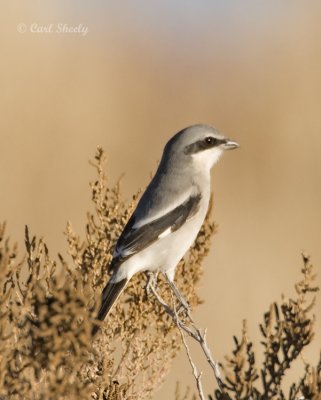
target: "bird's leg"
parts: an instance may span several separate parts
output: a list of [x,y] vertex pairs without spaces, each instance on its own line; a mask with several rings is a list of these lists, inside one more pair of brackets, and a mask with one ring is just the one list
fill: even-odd
[[146,291],[153,293],[153,294],[156,299],[164,308],[167,313],[174,318],[175,318],[175,314],[174,313],[171,309],[158,293],[155,288],[154,283],[155,278],[157,279],[158,272],[157,274],[156,272],[156,278],[154,273],[147,273],[148,277],[148,282],[146,286]]
[[180,303],[181,306],[178,310],[179,313],[181,307],[182,307],[186,314],[187,315],[191,314],[190,313],[190,308],[188,303],[185,299],[181,294],[174,282],[170,279],[166,273],[165,272],[165,276],[173,292]]
[[148,295],[151,291],[154,291],[151,289],[155,289],[155,285],[157,282],[157,278],[158,274],[157,272],[155,273],[151,271],[147,271],[146,274],[148,278],[148,280],[145,289]]
[[[166,302],[160,297],[156,290],[157,282],[158,272],[147,271],[146,273],[148,280],[145,288],[147,295],[152,292],[156,298],[165,309],[169,313],[170,309]],[[180,303],[178,309],[174,312],[178,314],[183,310],[183,313],[187,316],[192,320],[188,303],[181,294],[172,279],[169,278],[165,272],[166,281],[167,280],[171,288],[172,292]]]

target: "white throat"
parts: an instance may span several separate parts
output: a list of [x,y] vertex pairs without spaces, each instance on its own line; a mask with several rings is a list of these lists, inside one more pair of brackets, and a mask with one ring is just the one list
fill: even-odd
[[197,168],[198,168],[209,171],[210,173],[211,168],[217,163],[224,151],[220,148],[216,147],[207,150],[201,151],[197,153],[193,154],[193,161]]

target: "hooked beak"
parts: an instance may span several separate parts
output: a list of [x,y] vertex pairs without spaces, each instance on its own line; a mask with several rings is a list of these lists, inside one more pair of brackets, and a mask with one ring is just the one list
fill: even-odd
[[234,149],[240,147],[238,143],[232,140],[228,139],[226,139],[226,141],[222,144],[222,148],[225,150],[229,150]]

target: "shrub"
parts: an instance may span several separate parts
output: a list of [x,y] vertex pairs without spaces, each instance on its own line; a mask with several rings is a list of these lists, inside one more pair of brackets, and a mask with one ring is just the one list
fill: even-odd
[[[17,248],[5,235],[6,223],[0,224],[0,363],[0,399],[47,399],[107,399],[111,400],[130,399],[149,399],[164,380],[174,358],[182,347],[182,326],[190,321],[201,345],[203,338],[187,314],[178,321],[174,305],[174,318],[152,294],[146,291],[147,277],[144,273],[133,277],[105,322],[101,324],[101,333],[92,339],[91,331],[103,288],[108,278],[108,269],[114,245],[136,204],[138,195],[134,196],[128,205],[121,199],[120,184],[109,187],[104,169],[105,153],[99,147],[92,163],[97,172],[97,178],[90,186],[95,211],[87,213],[86,234],[84,239],[74,232],[69,222],[65,232],[68,244],[68,254],[52,258],[43,239],[30,235],[29,228],[25,229],[26,255],[18,257]],[[303,279],[296,285],[297,299],[282,299],[281,305],[274,303],[266,314],[260,327],[263,337],[264,361],[260,369],[256,364],[254,350],[244,325],[241,341],[234,337],[235,349],[220,373],[216,370],[219,387],[210,399],[261,400],[286,398],[281,386],[283,376],[313,337],[314,319],[310,315],[315,301],[308,302],[308,297],[318,289],[313,286],[314,274],[309,259],[304,256]],[[209,251],[210,241],[215,229],[209,213],[193,246],[178,266],[177,287],[193,309],[202,303],[196,291],[197,284],[202,274],[202,261]],[[291,385],[288,399],[320,399],[321,385],[321,360],[315,368],[307,364],[305,374],[299,382]],[[159,277],[156,291],[170,306],[174,298],[164,279]],[[197,368],[189,357],[196,378],[199,395],[203,396]],[[175,399],[181,399],[179,389]],[[183,399],[190,397],[188,390]],[[257,384],[260,379],[261,389]]]

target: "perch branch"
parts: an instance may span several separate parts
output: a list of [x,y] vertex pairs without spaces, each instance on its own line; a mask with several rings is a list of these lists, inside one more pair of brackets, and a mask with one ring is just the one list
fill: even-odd
[[184,333],[182,330],[183,329],[179,329],[182,341],[184,345],[189,362],[192,368],[192,371],[195,378],[197,387],[199,394],[201,400],[205,400],[201,379],[202,375],[202,372],[198,372],[197,368],[195,364],[192,359],[188,345],[185,338]]
[[[205,356],[207,361],[212,369],[220,391],[224,394],[227,395],[224,389],[224,385],[222,381],[221,375],[218,362],[213,359],[212,355],[207,343],[206,336],[206,329],[203,334],[200,329],[196,326],[193,320],[191,313],[189,309],[186,310],[188,318],[192,324],[188,325],[179,318],[179,317],[174,304],[174,308],[169,307],[168,305],[161,297],[158,293],[153,284],[149,284],[149,288],[155,297],[158,302],[163,306],[166,312],[173,320],[173,321],[179,330],[181,334],[182,338],[190,363],[192,367],[194,376],[196,380],[197,385],[199,392],[200,398],[203,399],[203,395],[202,388],[200,391],[199,389],[201,374],[198,373],[194,363],[191,359],[190,353],[186,342],[185,337],[183,340],[183,332],[187,333],[191,337],[197,342],[198,342]],[[173,297],[173,291],[171,291],[172,295]]]

